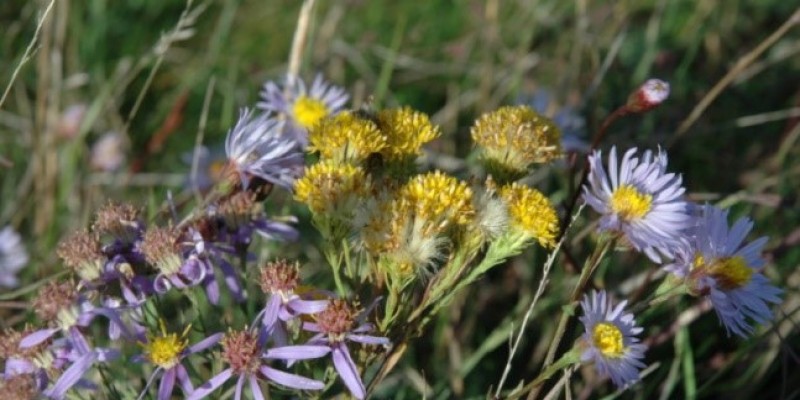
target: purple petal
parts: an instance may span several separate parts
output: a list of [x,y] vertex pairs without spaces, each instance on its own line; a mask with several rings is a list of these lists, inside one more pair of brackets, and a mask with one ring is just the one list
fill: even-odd
[[279,295],[272,294],[265,308],[263,316],[262,323],[265,328],[265,330],[270,331],[274,325],[277,320],[281,304],[281,299]]
[[309,390],[320,390],[324,388],[324,384],[322,382],[297,375],[280,371],[267,366],[263,366],[259,369],[261,373],[270,380],[274,382],[290,388]]
[[60,329],[56,328],[50,329],[44,329],[36,331],[30,334],[21,340],[19,346],[21,348],[27,348],[35,346],[43,342],[53,336]]
[[99,349],[95,348],[94,351],[96,357],[99,362],[105,362],[116,359],[120,356],[120,351],[116,349]]
[[308,300],[294,299],[289,301],[288,305],[292,310],[302,314],[314,314],[323,311],[327,308],[329,301],[327,300]]
[[243,302],[245,299],[244,291],[239,281],[238,274],[231,264],[221,257],[218,259],[218,263],[223,275],[225,282],[234,298],[238,302]]
[[95,353],[89,352],[78,359],[61,375],[52,388],[45,392],[47,396],[59,399],[64,397],[67,391],[74,386],[89,369],[93,364],[95,360]]
[[17,358],[10,358],[6,360],[5,367],[5,376],[6,380],[9,377],[22,374],[33,373],[37,369],[35,365],[30,362],[29,361]]
[[265,400],[263,394],[263,393],[255,376],[256,375],[251,375],[249,378],[249,382],[252,394],[255,400]]
[[343,381],[355,398],[362,399],[366,396],[366,390],[361,379],[356,366],[349,353],[349,351],[345,345],[340,343],[335,347],[334,347],[332,356],[335,369],[336,369]]
[[184,366],[179,363],[175,368],[178,382],[181,387],[183,391],[185,396],[187,396],[193,392],[194,388],[186,370]]
[[210,347],[219,342],[219,341],[223,334],[221,333],[212,334],[212,335],[188,347],[186,354],[193,354],[204,350]]
[[303,322],[303,326],[302,324],[303,329],[312,332],[321,332],[321,330],[318,325],[318,324],[310,322]]
[[170,400],[171,396],[174,386],[176,378],[176,371],[175,367],[165,371],[160,384],[158,392],[157,400]]
[[187,398],[187,400],[199,400],[204,398],[228,380],[232,375],[232,369],[228,368],[213,377],[208,381],[200,386],[193,392]]
[[205,264],[202,263],[196,256],[192,256],[182,265],[180,270],[182,275],[188,279],[191,285],[195,285],[201,282],[205,277],[207,269]]
[[240,400],[242,397],[243,386],[245,381],[245,375],[240,375],[235,386],[235,390],[234,399],[236,400]]
[[219,286],[217,282],[213,273],[209,272],[206,277],[204,282],[204,286],[209,302],[214,305],[218,305],[220,297]]
[[156,293],[163,294],[167,292],[172,286],[170,282],[163,274],[159,274],[155,279],[153,283],[153,287]]
[[387,345],[392,344],[388,338],[368,335],[348,334],[347,338],[352,341],[365,344],[378,345]]
[[325,345],[298,345],[294,346],[286,346],[273,348],[269,349],[263,354],[263,358],[270,359],[297,360],[315,359],[318,358],[323,357],[331,351],[330,347]]

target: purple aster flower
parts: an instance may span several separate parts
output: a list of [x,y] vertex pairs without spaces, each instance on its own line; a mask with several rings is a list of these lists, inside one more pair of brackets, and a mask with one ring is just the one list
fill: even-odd
[[140,247],[141,251],[144,255],[145,259],[159,271],[153,283],[155,291],[164,294],[173,286],[181,289],[201,283],[206,276],[208,267],[200,257],[186,250],[179,230],[172,227],[152,227],[145,232]]
[[157,400],[168,400],[172,398],[172,392],[176,383],[181,387],[185,396],[189,396],[194,390],[186,368],[180,363],[185,357],[205,350],[219,342],[222,335],[221,333],[214,334],[189,347],[187,337],[191,326],[187,326],[181,335],[174,333],[167,333],[163,320],[159,320],[160,335],[148,335],[146,343],[142,343],[145,350],[143,357],[157,367],[150,377],[146,386],[142,391],[139,397],[140,400],[145,396],[150,386],[159,374],[161,378]]
[[261,269],[261,289],[269,296],[265,307],[258,315],[255,320],[261,320],[264,335],[272,337],[278,346],[285,346],[288,342],[287,323],[294,320],[302,314],[315,314],[325,310],[328,304],[328,300],[307,300],[295,293],[299,280],[299,263],[290,263],[285,260],[280,260],[269,263]]
[[284,122],[274,118],[266,112],[254,117],[252,111],[245,108],[241,111],[238,122],[228,133],[225,144],[225,149],[228,160],[238,174],[245,188],[249,186],[250,181],[254,176],[268,182],[291,190],[294,181],[302,172],[304,164],[303,155],[295,140],[283,134]]
[[761,256],[762,249],[768,240],[764,236],[745,245],[744,240],[753,227],[753,222],[747,217],[738,219],[732,226],[728,226],[728,211],[709,205],[699,208],[699,215],[693,228],[688,244],[679,248],[674,262],[664,267],[679,277],[686,278],[691,293],[708,297],[729,336],[731,332],[745,338],[754,331],[749,319],[763,325],[773,317],[768,303],[779,304],[782,291],[771,284],[761,271],[766,263]]
[[[54,399],[61,399],[65,398],[67,391],[77,386],[93,386],[87,382],[81,385],[82,377],[97,363],[105,363],[121,356],[118,350],[105,348],[92,348],[88,342],[78,329],[72,328],[69,332],[69,337],[66,342],[68,346],[65,358],[69,361],[69,365],[51,387],[44,391],[45,396]],[[23,339],[23,346],[26,339]]]
[[583,316],[579,318],[585,327],[585,332],[580,339],[580,344],[583,348],[580,361],[593,363],[600,374],[609,377],[616,386],[625,387],[639,379],[639,370],[646,366],[642,361],[646,348],[635,335],[641,333],[643,329],[636,326],[633,315],[623,311],[627,301],[623,301],[615,307],[604,291],[597,292],[593,291],[591,296],[585,294],[581,304]]
[[362,322],[371,307],[358,315],[357,311],[345,301],[340,299],[332,299],[325,310],[315,315],[316,323],[304,323],[304,329],[319,333],[311,338],[306,345],[296,346],[288,346],[272,349],[267,353],[277,357],[288,359],[301,359],[300,354],[305,358],[317,358],[331,353],[334,366],[345,385],[354,397],[361,399],[366,398],[366,390],[359,373],[358,368],[351,356],[346,342],[350,341],[364,344],[388,346],[390,342],[388,338],[364,334],[375,329],[371,324]]
[[691,218],[687,211],[687,203],[681,198],[685,190],[681,185],[682,179],[679,175],[666,172],[667,160],[666,154],[660,151],[655,155],[650,151],[645,151],[643,157],[635,157],[636,148],[627,150],[618,166],[616,148],[612,147],[609,158],[608,174],[603,166],[600,151],[596,151],[588,157],[591,169],[588,179],[588,184],[583,189],[585,202],[602,215],[599,227],[600,231],[612,231],[622,233],[635,250],[644,252],[653,261],[660,262],[662,254],[671,258],[675,247],[679,244],[686,228],[691,225]]
[[279,85],[271,81],[266,83],[261,93],[262,101],[257,104],[258,108],[268,111],[278,113],[287,117],[289,122],[288,130],[305,149],[308,143],[308,131],[321,120],[327,117],[335,115],[343,109],[349,97],[343,88],[329,84],[318,74],[308,89],[302,79],[291,75],[287,76],[283,85]]
[[271,359],[298,359],[317,358],[321,356],[316,352],[289,352],[291,357],[284,356],[281,350],[274,354],[265,353],[262,348],[263,343],[255,332],[250,330],[230,331],[222,338],[221,343],[223,348],[222,358],[230,366],[213,377],[207,382],[198,387],[188,398],[188,400],[199,400],[205,398],[230,379],[236,375],[236,382],[234,400],[241,400],[245,382],[249,385],[252,397],[259,400],[263,400],[264,396],[258,381],[263,379],[290,388],[304,390],[320,390],[325,387],[322,382],[278,370],[269,366],[265,361]]
[[11,288],[16,287],[19,283],[16,275],[21,268],[28,262],[29,258],[19,235],[9,226],[5,226],[0,232],[0,287]]

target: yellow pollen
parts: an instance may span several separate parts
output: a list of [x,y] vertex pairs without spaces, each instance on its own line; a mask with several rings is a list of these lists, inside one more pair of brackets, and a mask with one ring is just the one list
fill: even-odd
[[322,101],[305,96],[300,96],[295,102],[292,108],[292,112],[295,119],[303,128],[309,129],[312,127],[329,114],[329,110]]
[[632,186],[628,185],[624,185],[617,188],[613,193],[610,201],[612,210],[619,215],[622,219],[627,220],[638,219],[643,217],[650,211],[652,203],[652,195],[642,193]]
[[464,225],[474,217],[475,211],[472,202],[472,191],[467,184],[443,173],[437,171],[435,172],[418,175],[413,178],[401,189],[400,202],[407,202],[413,206],[417,217],[426,220],[440,220],[446,224],[452,222]]
[[191,326],[188,326],[180,336],[175,333],[167,333],[163,320],[159,320],[161,336],[148,336],[148,343],[144,344],[146,356],[150,362],[164,369],[170,369],[179,363],[181,354],[188,344],[187,336]]
[[510,218],[510,226],[536,239],[542,246],[552,248],[555,244],[555,240],[559,230],[557,213],[549,200],[540,192],[534,189],[517,183],[500,188],[500,195],[507,205]]
[[740,255],[735,257],[727,257],[716,260],[708,266],[710,275],[714,277],[722,289],[727,290],[731,290],[745,286],[751,279],[754,271]]
[[623,356],[625,349],[622,332],[614,325],[610,323],[598,323],[593,330],[593,337],[594,345],[605,357],[617,358]]

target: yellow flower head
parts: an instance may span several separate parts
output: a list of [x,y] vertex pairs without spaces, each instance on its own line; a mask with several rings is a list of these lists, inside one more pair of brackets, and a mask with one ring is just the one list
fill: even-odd
[[147,359],[155,365],[164,369],[170,369],[179,363],[182,353],[188,344],[187,336],[192,325],[187,326],[181,335],[174,333],[167,333],[163,319],[159,320],[160,330],[160,335],[148,335],[148,342],[143,345]]
[[317,214],[340,213],[350,211],[355,207],[355,201],[369,192],[370,184],[369,178],[361,168],[348,164],[340,164],[330,160],[321,162],[306,168],[304,176],[295,182],[295,199],[308,205],[312,212]]
[[310,129],[320,121],[329,115],[330,111],[324,102],[318,99],[306,96],[299,96],[291,107],[293,116],[299,125],[306,129]]
[[472,138],[484,151],[484,159],[489,163],[517,173],[524,173],[532,163],[544,163],[553,160],[561,155],[560,132],[556,125],[549,119],[538,114],[528,106],[504,106],[495,111],[482,115],[471,129]]
[[350,112],[344,111],[330,118],[323,119],[312,128],[309,133],[309,151],[320,153],[322,159],[331,159],[342,162],[359,162],[364,160],[371,154],[381,152],[386,146],[386,139],[381,133],[375,123],[367,119],[361,118]]
[[553,247],[559,230],[557,214],[552,204],[542,193],[529,187],[514,183],[501,188],[500,196],[507,202],[511,228],[517,230],[538,240],[541,245],[547,247]]
[[377,118],[380,129],[386,138],[387,145],[381,152],[388,160],[397,160],[420,155],[422,146],[441,135],[439,127],[432,124],[428,116],[422,112],[416,111],[408,107],[382,110],[378,113]]
[[440,221],[445,225],[449,223],[466,224],[474,217],[475,212],[472,200],[473,192],[465,182],[459,181],[455,178],[438,171],[415,176],[401,189],[400,200],[407,203],[413,208],[415,215],[423,220]]

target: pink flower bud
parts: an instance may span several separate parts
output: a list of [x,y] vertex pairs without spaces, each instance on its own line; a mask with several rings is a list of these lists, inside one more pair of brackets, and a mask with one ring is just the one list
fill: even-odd
[[643,84],[633,93],[629,97],[626,105],[627,111],[637,113],[646,112],[654,108],[659,105],[668,98],[670,90],[669,83],[658,79],[649,79]]

